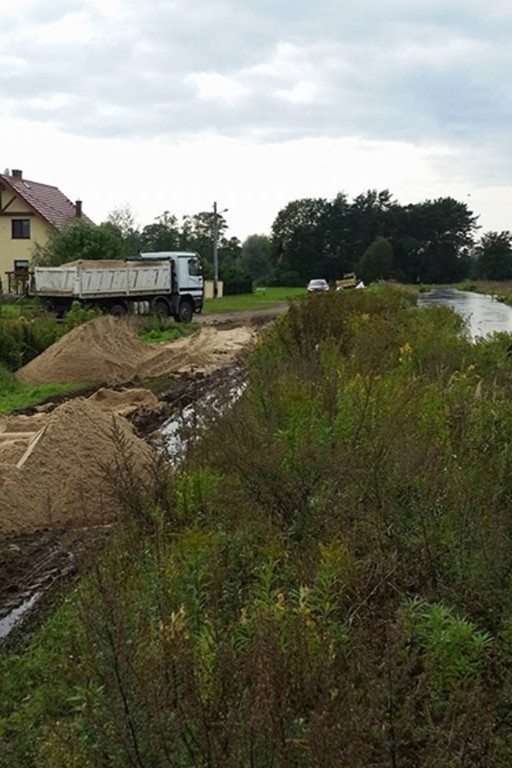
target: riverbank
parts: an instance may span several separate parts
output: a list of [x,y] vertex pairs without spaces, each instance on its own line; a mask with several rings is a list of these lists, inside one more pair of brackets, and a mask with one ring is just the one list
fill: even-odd
[[506,304],[512,307],[512,281],[489,281],[480,280],[476,281],[465,281],[455,286],[458,290],[490,295],[495,300]]

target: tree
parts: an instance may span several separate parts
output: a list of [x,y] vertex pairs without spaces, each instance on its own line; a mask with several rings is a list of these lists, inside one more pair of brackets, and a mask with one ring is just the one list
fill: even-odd
[[393,199],[389,190],[378,191],[373,189],[357,196],[350,207],[348,213],[348,242],[355,262],[360,260],[368,247],[380,236],[389,237],[393,234],[394,228],[395,214],[399,206]]
[[473,234],[477,227],[477,219],[464,203],[459,202],[450,197],[446,197],[407,206],[397,215],[398,226],[392,240],[395,257],[395,266],[408,281],[433,283],[454,282],[465,277],[469,268],[468,251],[473,242]]
[[234,266],[240,266],[240,262],[242,251],[242,247],[238,238],[234,237],[229,238],[225,237],[222,237],[218,245],[218,250],[219,264],[228,263]]
[[53,234],[44,246],[36,245],[33,252],[33,263],[38,265],[55,266],[78,260],[123,259],[123,246],[121,237],[107,223],[96,226],[83,221],[77,220],[60,232]]
[[275,273],[277,279],[285,284],[302,284],[312,277],[332,277],[323,274],[325,266],[324,249],[324,240],[326,217],[331,205],[323,198],[305,198],[293,201],[279,212],[272,226],[272,234],[273,250],[276,261]]
[[165,210],[160,216],[156,217],[154,224],[146,225],[142,230],[140,237],[141,250],[150,252],[169,251],[179,250],[180,246],[180,234],[177,217]]
[[322,221],[324,229],[324,267],[323,271],[329,280],[340,277],[345,273],[353,270],[354,264],[354,249],[352,243],[350,224],[350,204],[345,193],[339,193],[329,206]]
[[247,237],[242,245],[241,260],[241,265],[248,273],[253,281],[258,281],[265,280],[271,274],[271,245],[270,238],[265,235],[254,234]]
[[379,236],[374,241],[366,250],[357,266],[357,275],[367,284],[379,279],[388,278],[391,274],[393,263],[393,250],[391,245],[387,239]]
[[130,206],[126,204],[115,208],[107,215],[106,222],[116,229],[124,237],[126,237],[136,230],[135,218]]
[[134,215],[129,205],[125,205],[113,209],[108,215],[104,225],[112,229],[121,239],[123,244],[123,256],[127,258],[135,256],[141,249],[141,235],[135,222]]
[[[189,215],[183,217],[180,238],[180,247],[185,250],[190,250],[198,253],[206,266],[207,272],[212,272],[213,250],[214,216],[213,211],[203,211],[191,216]],[[228,228],[227,222],[221,213],[217,213],[217,228],[219,248],[219,264],[221,259],[221,249],[225,243],[230,242],[225,239],[225,233]]]
[[499,233],[494,231],[489,231],[482,236],[481,241],[476,250],[477,255],[478,273],[481,278],[486,279],[499,281],[512,279],[512,234],[508,231],[503,231]]

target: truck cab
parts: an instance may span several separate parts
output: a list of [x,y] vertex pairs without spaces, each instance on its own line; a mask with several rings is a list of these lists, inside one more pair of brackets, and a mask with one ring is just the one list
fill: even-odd
[[204,284],[202,262],[197,252],[179,251],[140,252],[136,260],[142,262],[170,261],[172,265],[172,280],[173,284],[171,314],[182,321],[190,321],[194,312],[198,313],[202,311],[204,296]]

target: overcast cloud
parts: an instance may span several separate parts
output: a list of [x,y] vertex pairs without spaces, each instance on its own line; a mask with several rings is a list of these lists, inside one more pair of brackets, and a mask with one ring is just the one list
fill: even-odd
[[[35,176],[19,152],[11,159],[5,140],[5,126],[25,125],[60,136],[92,141],[95,154],[108,140],[113,164],[117,149],[124,145],[136,162],[138,146],[147,158],[149,145],[190,147],[199,137],[224,152],[224,172],[232,161],[247,162],[235,148],[258,154],[256,148],[282,146],[283,156],[301,146],[297,158],[311,174],[310,185],[300,183],[300,192],[316,194],[323,164],[330,154],[352,145],[352,160],[359,164],[361,181],[375,187],[382,176],[374,162],[383,162],[386,147],[399,164],[411,146],[419,153],[410,168],[428,159],[423,178],[404,181],[402,170],[390,168],[385,185],[396,194],[450,195],[470,188],[484,211],[494,209],[499,187],[508,196],[512,168],[509,137],[512,107],[512,50],[509,39],[512,23],[512,3],[504,0],[319,0],[153,0],[19,0],[15,4],[0,0],[2,31],[0,39],[0,113],[4,126],[2,164],[23,166],[28,176]],[[37,162],[40,178],[63,187],[53,158],[51,175]],[[316,149],[318,164],[304,161],[304,140]],[[512,229],[502,205],[499,221],[489,219],[489,226]],[[221,194],[239,196],[235,176]],[[301,195],[283,186],[280,203]],[[337,181],[340,191],[356,171],[355,166]],[[336,191],[331,177],[325,176],[325,197]],[[90,182],[86,175],[75,184],[88,190]],[[362,157],[374,164],[372,176]],[[61,175],[68,180],[69,163]]]

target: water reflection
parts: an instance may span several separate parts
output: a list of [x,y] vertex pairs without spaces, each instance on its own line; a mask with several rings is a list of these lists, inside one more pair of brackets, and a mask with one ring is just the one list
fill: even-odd
[[435,288],[427,293],[419,295],[418,306],[446,305],[451,307],[459,314],[466,319],[468,329],[472,339],[489,336],[496,331],[512,332],[512,308],[495,300],[491,296],[447,288]]

